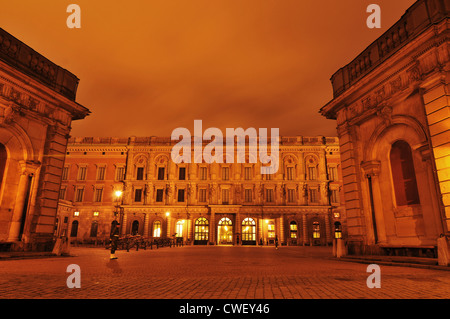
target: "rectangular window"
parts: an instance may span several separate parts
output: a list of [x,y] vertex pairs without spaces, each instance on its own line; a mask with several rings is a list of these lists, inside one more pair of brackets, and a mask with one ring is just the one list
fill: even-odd
[[135,192],[135,197],[134,201],[137,202],[141,202],[142,200],[142,189],[136,189]]
[[105,175],[106,167],[104,166],[102,166],[97,168],[97,178],[95,178],[99,181],[101,181],[105,180]]
[[101,202],[102,200],[103,189],[101,188],[97,188],[96,190],[95,188],[94,201],[97,202]]
[[163,202],[163,200],[164,190],[162,189],[157,189],[156,194],[156,202]]
[[229,204],[230,197],[230,193],[229,189],[222,189],[222,204]]
[[186,168],[184,167],[180,167],[179,170],[179,180],[185,180],[186,178]]
[[75,202],[81,202],[83,201],[84,189],[85,188],[77,188],[75,194]]
[[308,174],[309,180],[315,180],[316,178],[316,167],[308,167]]
[[118,181],[123,181],[125,176],[125,167],[117,167],[116,170],[116,175],[115,179]]
[[339,193],[337,189],[332,189],[331,192],[331,202],[334,203],[339,203]]
[[329,167],[329,180],[332,181],[336,181],[337,179],[337,168],[335,167]]
[[225,180],[229,180],[229,167],[223,167],[222,170],[222,179]]
[[292,167],[287,167],[286,174],[287,181],[288,180],[293,180],[294,178],[294,168]]
[[288,189],[287,196],[288,194],[288,202],[290,203],[294,203],[295,201],[295,189]]
[[319,202],[318,201],[318,193],[317,189],[310,189],[310,202],[315,203]]
[[87,167],[83,166],[84,167],[79,167],[78,174],[78,179],[79,181],[83,181],[86,180]]
[[163,167],[159,167],[158,170],[158,180],[164,180],[165,178],[164,179],[165,172],[165,168]]
[[66,187],[61,187],[59,193],[59,199],[64,200],[65,198],[66,191]]
[[185,200],[185,190],[183,189],[179,189],[178,192],[178,202],[184,202]]
[[206,180],[207,178],[207,168],[205,167],[200,167],[200,180]]
[[144,167],[138,167],[137,169],[136,176],[136,180],[143,180],[144,178]]
[[246,180],[250,180],[252,178],[251,173],[251,167],[245,167],[244,170],[244,179]]
[[247,202],[252,202],[252,189],[245,189],[244,198],[246,203]]
[[64,181],[68,180],[69,172],[69,168],[70,167],[66,166],[64,168],[63,166],[62,175],[62,180]]
[[206,191],[208,190],[204,189],[199,189],[199,202],[206,202]]
[[266,189],[266,202],[273,202],[274,200],[274,190],[272,189]]

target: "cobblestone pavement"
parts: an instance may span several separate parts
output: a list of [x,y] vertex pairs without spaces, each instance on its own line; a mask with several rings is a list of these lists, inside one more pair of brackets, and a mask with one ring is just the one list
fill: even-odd
[[[412,299],[421,298],[446,299],[450,297],[450,272],[437,270],[395,266],[381,266],[381,288],[367,288],[366,281],[369,275],[366,264],[339,261],[331,258],[331,249],[327,247],[281,247],[277,250],[273,247],[212,247],[186,246],[155,250],[117,251],[118,260],[109,261],[109,251],[101,248],[72,248],[72,257],[58,257],[0,261],[0,298],[64,299],[108,298],[121,299],[211,299],[361,299]],[[78,264],[81,270],[81,288],[67,288],[66,281],[69,275],[66,268],[71,264]]]

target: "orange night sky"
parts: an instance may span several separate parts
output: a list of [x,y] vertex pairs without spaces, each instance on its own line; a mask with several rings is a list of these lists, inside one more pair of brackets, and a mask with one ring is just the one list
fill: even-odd
[[[321,0],[130,0],[126,1],[86,0],[2,0],[0,14],[1,27],[52,61],[75,74],[80,80],[76,101],[89,108],[92,113],[88,118],[73,123],[72,136],[169,136],[176,127],[186,127],[193,131],[193,119],[203,119],[203,128],[218,127],[224,131],[226,127],[280,128],[280,135],[334,136],[336,123],[319,116],[318,110],[332,98],[331,75],[346,64],[397,21],[414,0]],[[382,11],[382,29],[368,29],[366,7],[372,3],[380,4]],[[68,29],[66,8],[73,2],[81,7],[81,29]]]

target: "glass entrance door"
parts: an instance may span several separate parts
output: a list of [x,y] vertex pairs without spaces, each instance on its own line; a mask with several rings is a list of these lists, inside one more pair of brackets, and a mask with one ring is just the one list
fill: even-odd
[[256,245],[256,223],[254,219],[250,218],[245,218],[242,223],[242,245]]
[[218,244],[223,245],[232,245],[233,243],[233,227],[232,222],[229,218],[225,217],[219,221],[218,230]]

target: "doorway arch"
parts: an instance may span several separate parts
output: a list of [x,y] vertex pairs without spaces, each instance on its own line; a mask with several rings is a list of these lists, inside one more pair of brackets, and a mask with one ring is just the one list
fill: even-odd
[[194,235],[194,245],[207,245],[207,243],[209,239],[209,220],[203,217],[199,217],[195,222]]
[[243,220],[242,225],[242,245],[256,245],[256,223],[254,219],[248,217]]
[[231,220],[227,217],[223,217],[219,222],[218,227],[218,244],[223,245],[232,245],[233,243],[233,224]]

